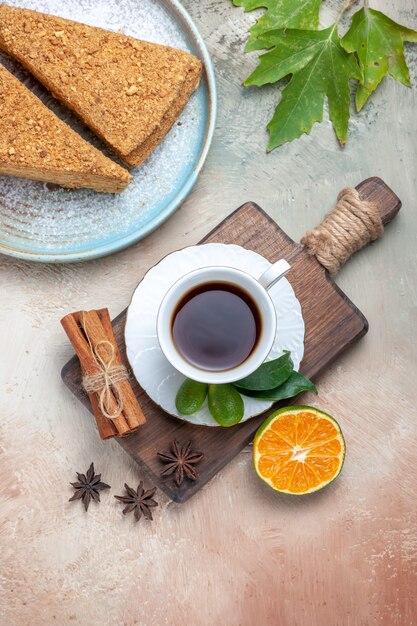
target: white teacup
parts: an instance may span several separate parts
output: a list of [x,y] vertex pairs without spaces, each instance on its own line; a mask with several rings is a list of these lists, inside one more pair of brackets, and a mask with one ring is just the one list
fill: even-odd
[[[272,347],[275,339],[277,322],[275,308],[267,291],[290,270],[290,266],[287,261],[282,259],[273,264],[257,279],[245,272],[231,267],[218,267],[214,266],[197,269],[185,275],[172,285],[164,297],[160,306],[157,319],[157,334],[160,346],[166,357],[173,367],[189,378],[199,382],[220,384],[234,382],[252,373],[264,362]],[[207,370],[196,366],[191,363],[181,354],[173,339],[172,326],[178,305],[187,294],[198,286],[209,283],[220,283],[232,285],[246,292],[256,305],[260,316],[260,332],[256,345],[248,357],[240,364],[230,369],[218,371]]]

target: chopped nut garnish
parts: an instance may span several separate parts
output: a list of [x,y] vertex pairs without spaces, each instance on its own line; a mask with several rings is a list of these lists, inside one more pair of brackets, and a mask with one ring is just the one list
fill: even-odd
[[136,94],[138,91],[138,87],[135,85],[131,85],[126,91],[127,95],[131,96],[132,95]]

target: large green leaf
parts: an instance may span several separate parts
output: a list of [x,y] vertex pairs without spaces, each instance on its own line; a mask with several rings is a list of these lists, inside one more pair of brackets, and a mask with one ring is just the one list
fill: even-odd
[[265,362],[260,366],[251,374],[246,377],[235,382],[234,385],[239,389],[264,390],[269,389],[273,389],[280,385],[287,380],[293,371],[293,362],[289,352],[285,351],[283,355],[273,360]]
[[410,86],[410,77],[404,54],[404,41],[417,41],[417,32],[407,28],[395,22],[379,11],[368,8],[363,8],[353,16],[351,27],[341,41],[344,48],[349,52],[357,52],[363,73],[363,83],[359,85],[356,96],[356,105],[358,112],[362,108],[383,77],[389,74],[406,86]]
[[298,372],[292,372],[289,378],[283,383],[274,389],[258,391],[254,390],[242,389],[239,390],[242,394],[264,400],[276,401],[293,397],[304,391],[308,391],[318,393],[314,384],[308,379]]
[[261,47],[257,38],[265,32],[271,30],[284,28],[317,29],[319,22],[319,9],[321,0],[232,0],[235,6],[243,7],[246,12],[265,7],[266,11],[250,29],[250,36],[246,45],[246,51],[250,51],[262,48]]
[[260,86],[277,81],[291,74],[291,79],[283,91],[281,99],[268,126],[270,136],[267,150],[271,150],[306,133],[310,132],[314,123],[322,120],[325,97],[327,96],[329,107],[329,115],[340,143],[343,147],[346,141],[350,111],[350,78],[362,78],[355,56],[349,53],[341,46],[336,24],[322,31],[306,31],[295,29],[281,29],[262,34],[262,41],[272,49],[259,57],[259,65],[244,84]]

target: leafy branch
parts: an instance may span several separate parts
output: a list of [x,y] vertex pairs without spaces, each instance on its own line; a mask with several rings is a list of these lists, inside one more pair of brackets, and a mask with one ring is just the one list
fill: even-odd
[[321,0],[233,0],[233,4],[243,8],[246,12],[261,8],[267,9],[250,29],[250,35],[246,45],[246,51],[267,50],[258,57],[259,64],[252,74],[244,81],[245,86],[261,86],[289,79],[272,118],[267,126],[269,133],[268,151],[311,131],[314,123],[322,121],[326,97],[329,105],[329,116],[340,144],[344,146],[347,138],[350,113],[350,93],[352,79],[358,82],[356,94],[356,109],[360,111],[381,80],[388,74],[410,87],[410,77],[404,54],[404,41],[417,42],[417,32],[395,22],[382,13],[368,6],[368,0],[363,0],[363,6],[353,16],[349,30],[343,38],[339,37],[338,26],[342,15],[360,0],[347,0],[341,7],[335,23],[326,29],[318,30]]

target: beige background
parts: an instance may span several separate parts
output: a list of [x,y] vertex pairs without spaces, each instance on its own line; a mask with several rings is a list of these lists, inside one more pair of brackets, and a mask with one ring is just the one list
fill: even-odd
[[[353,117],[347,148],[341,152],[327,120],[310,135],[266,155],[264,126],[278,96],[277,89],[243,90],[239,85],[255,62],[242,51],[246,28],[254,17],[232,8],[228,0],[188,0],[184,1],[207,42],[216,67],[219,92],[219,115],[215,139],[205,169],[194,191],[177,214],[148,239],[112,257],[81,265],[59,266],[32,265],[2,257],[0,261],[0,419],[1,564],[0,571],[0,626],[99,625],[160,626],[165,624],[291,626],[410,625],[416,622],[416,390],[417,358],[416,209],[417,47],[406,48],[414,86],[409,90],[388,78],[361,115]],[[60,369],[72,353],[58,322],[61,316],[74,308],[109,306],[112,314],[120,313],[146,269],[172,250],[194,243],[244,200],[256,200],[295,240],[320,220],[340,189],[372,175],[380,175],[401,197],[404,207],[381,241],[354,257],[336,280],[370,320],[370,334],[334,364],[320,380],[318,405],[340,420],[348,446],[344,470],[334,485],[317,495],[300,500],[278,495],[262,484],[254,474],[248,447],[191,501],[177,506],[160,494],[154,522],[134,525],[132,517],[124,518],[112,494],[121,493],[124,480],[133,485],[144,475],[115,442],[101,443],[89,415],[61,384]],[[112,488],[86,515],[78,503],[68,504],[75,470],[85,471],[92,459]],[[371,4],[417,29],[417,0],[376,0]],[[329,24],[340,2],[328,0],[322,10],[322,25]]]

